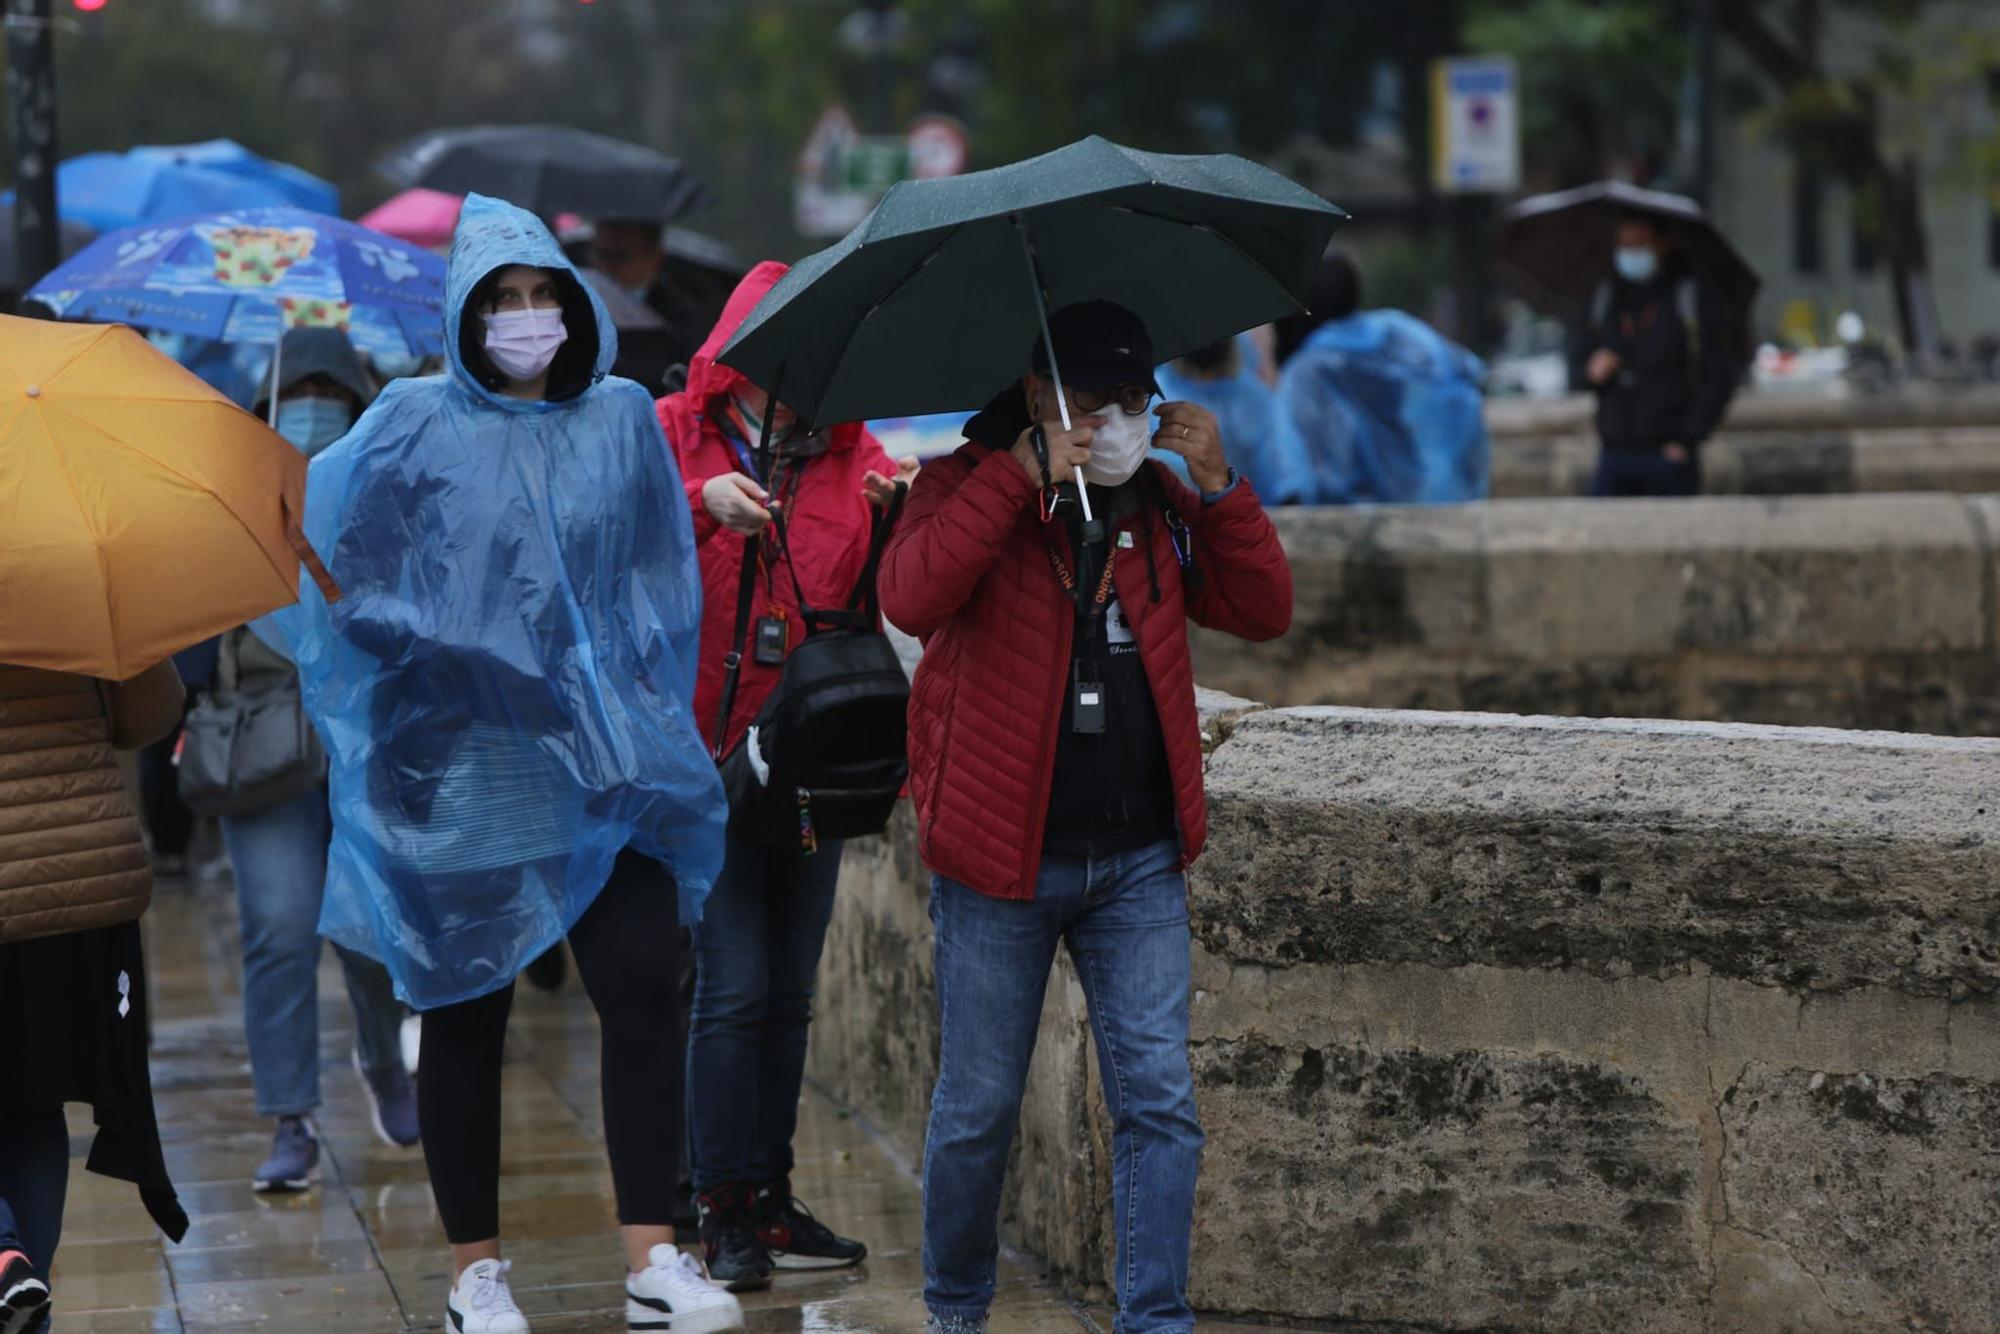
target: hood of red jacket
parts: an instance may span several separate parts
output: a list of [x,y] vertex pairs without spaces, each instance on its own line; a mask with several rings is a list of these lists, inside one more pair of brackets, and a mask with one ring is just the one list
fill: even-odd
[[[789,271],[789,264],[768,259],[755,265],[735,287],[719,320],[689,364],[684,396],[698,416],[718,420],[724,399],[752,381],[738,371],[717,361],[718,356],[758,303]],[[828,432],[830,449],[854,448],[861,435],[859,423],[837,425]]]

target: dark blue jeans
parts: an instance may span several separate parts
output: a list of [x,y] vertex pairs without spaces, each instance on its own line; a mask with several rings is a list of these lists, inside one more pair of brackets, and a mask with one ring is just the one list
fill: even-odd
[[1685,462],[1674,462],[1658,451],[1617,451],[1606,449],[1601,451],[1592,486],[1592,495],[1599,497],[1678,497],[1698,495],[1701,481],[1698,456],[1692,456]]
[[18,1249],[25,1253],[40,1275],[47,1280],[60,1237],[69,1173],[69,1136],[61,1105],[44,1107],[0,1109],[0,1251]]
[[1191,930],[1177,843],[1168,840],[1133,852],[1096,858],[1044,856],[1032,901],[998,900],[941,877],[933,878],[931,906],[941,1025],[941,1067],[932,1104],[923,1168],[925,1301],[931,1313],[949,1320],[983,1320],[993,1297],[1001,1188],[1056,947],[1066,944],[1085,993],[1112,1124],[1113,1198],[1117,1244],[1117,1334],[1194,1329],[1186,1295],[1193,1207],[1203,1133],[1198,1122],[1188,1052]]
[[692,1182],[698,1192],[730,1184],[768,1181],[789,1176],[818,964],[832,911],[843,844],[829,840],[811,855],[794,848],[772,848],[742,839],[732,826],[724,866],[694,931],[697,975],[687,1054],[688,1125]]

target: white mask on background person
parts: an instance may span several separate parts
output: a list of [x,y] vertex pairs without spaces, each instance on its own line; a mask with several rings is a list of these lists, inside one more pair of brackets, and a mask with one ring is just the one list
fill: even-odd
[[484,315],[485,331],[484,348],[497,368],[512,381],[521,382],[534,380],[548,369],[557,351],[568,337],[560,307],[500,312]]
[[1642,284],[1651,280],[1658,271],[1658,257],[1655,251],[1646,247],[1617,247],[1613,260],[1617,271],[1626,281]]
[[1151,445],[1153,418],[1150,412],[1130,417],[1114,402],[1107,404],[1098,414],[1106,423],[1095,429],[1090,445],[1091,457],[1081,471],[1088,482],[1103,486],[1117,486],[1128,480],[1145,460]]

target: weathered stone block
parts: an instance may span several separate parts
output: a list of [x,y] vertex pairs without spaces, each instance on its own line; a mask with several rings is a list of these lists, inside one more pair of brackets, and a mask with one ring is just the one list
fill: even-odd
[[1720,1113],[1727,1145],[1721,1166],[1727,1226],[1772,1246],[1793,1269],[1762,1275],[1766,1287],[1784,1290],[1801,1309],[1819,1314],[1821,1328],[1993,1330],[2000,1321],[2000,1084],[1937,1074],[1919,1079],[1880,1079],[1867,1074],[1837,1075],[1751,1064],[1722,1095]]
[[1208,1041],[1193,1051],[1204,1119],[1213,1128],[1198,1208],[1194,1299],[1198,1305],[1316,1320],[1393,1317],[1416,1328],[1673,1331],[1704,1329],[1699,1307],[1708,1282],[1699,1219],[1700,1133],[1675,1119],[1636,1079],[1552,1057],[1373,1049],[1349,1045],[1289,1049],[1247,1041]]

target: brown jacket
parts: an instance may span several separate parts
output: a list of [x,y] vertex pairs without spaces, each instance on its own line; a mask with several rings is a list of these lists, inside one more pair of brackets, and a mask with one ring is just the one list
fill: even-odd
[[152,879],[139,827],[116,766],[113,749],[133,749],[168,734],[181,716],[182,688],[169,661],[119,685],[82,676],[0,664],[0,944],[112,925],[139,917],[149,902]]

